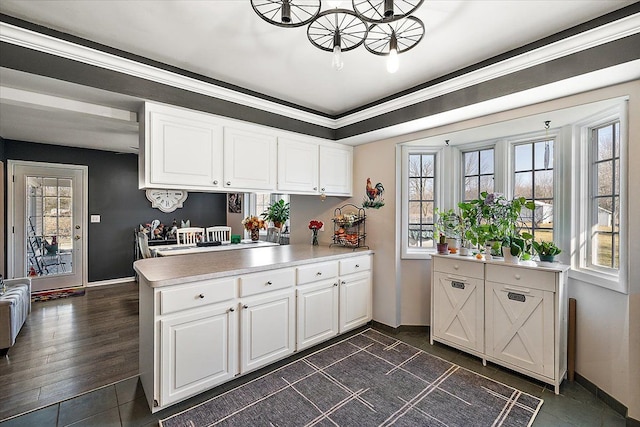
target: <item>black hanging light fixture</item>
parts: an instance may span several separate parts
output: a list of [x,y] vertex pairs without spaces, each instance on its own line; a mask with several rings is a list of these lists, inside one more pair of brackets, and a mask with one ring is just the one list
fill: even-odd
[[300,27],[308,24],[307,35],[310,42],[318,48],[333,53],[332,67],[337,70],[343,69],[342,53],[356,48],[364,43],[367,50],[377,55],[388,56],[387,69],[390,73],[397,72],[399,65],[398,54],[407,51],[417,45],[424,35],[424,25],[421,20],[410,15],[422,5],[424,0],[351,0],[352,10],[334,7],[333,3],[345,3],[327,0],[323,3],[331,5],[329,9],[322,11],[323,0],[250,0],[254,11],[265,21],[280,27]]

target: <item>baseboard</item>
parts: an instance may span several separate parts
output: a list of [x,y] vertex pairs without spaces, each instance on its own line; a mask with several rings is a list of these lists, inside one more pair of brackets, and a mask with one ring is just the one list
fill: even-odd
[[429,334],[429,326],[407,325],[401,325],[395,328],[379,322],[372,320],[372,326],[379,330],[384,331],[391,333],[406,332],[418,332],[416,333],[424,332],[428,338]]
[[135,279],[132,275],[131,277],[127,277],[121,278],[98,281],[87,283],[86,287],[93,287],[110,285],[131,282],[135,281]]

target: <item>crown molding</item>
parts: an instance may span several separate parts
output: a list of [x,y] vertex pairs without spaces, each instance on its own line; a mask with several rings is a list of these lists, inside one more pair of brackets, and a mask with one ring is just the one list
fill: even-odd
[[337,119],[335,128],[340,128],[425,101],[525,69],[626,37],[640,32],[640,14],[635,14],[602,26],[561,40],[482,68],[411,93]]
[[122,57],[6,23],[0,21],[0,41],[137,77],[276,114],[331,129],[336,129],[403,108],[537,65],[632,35],[640,32],[640,12],[615,21],[487,66],[416,91],[336,119],[319,115],[247,94],[228,89],[180,74],[141,63]]

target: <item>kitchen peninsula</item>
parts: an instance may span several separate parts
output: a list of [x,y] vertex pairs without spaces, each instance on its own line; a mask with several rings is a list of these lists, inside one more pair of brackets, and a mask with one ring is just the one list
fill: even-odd
[[372,250],[351,251],[341,247],[301,245],[286,245],[247,250],[214,252],[139,260],[133,264],[140,277],[140,346],[139,355],[140,377],[151,411],[155,412],[215,386],[369,322],[372,317]]

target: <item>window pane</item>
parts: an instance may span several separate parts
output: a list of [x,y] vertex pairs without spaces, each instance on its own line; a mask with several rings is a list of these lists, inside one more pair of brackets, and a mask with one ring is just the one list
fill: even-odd
[[422,176],[427,177],[433,177],[434,175],[434,162],[435,156],[433,155],[423,155],[422,158]]
[[409,195],[408,193],[409,200],[419,200],[421,199],[422,189],[423,185],[422,184],[423,180],[419,178],[410,178],[409,181]]
[[620,214],[619,197],[615,196],[613,202],[613,209],[612,222],[613,232],[618,233],[620,232]]
[[613,162],[606,161],[608,162],[597,163],[596,167],[597,171],[596,181],[597,195],[613,195]]
[[536,200],[546,198],[553,199],[553,170],[545,170],[536,172],[535,177],[535,196]]
[[613,154],[613,129],[611,125],[606,126],[596,130],[596,142],[597,140],[596,149],[597,153],[596,157],[597,161],[612,158]]
[[613,248],[614,253],[612,263],[612,268],[619,269],[620,265],[619,264],[619,236],[618,234],[614,234],[613,243],[614,247]]
[[481,176],[480,179],[480,192],[487,192],[489,193],[494,192],[494,177],[492,176]]
[[619,160],[615,160],[613,165],[612,167],[614,170],[614,194],[619,194],[620,192],[620,173]]
[[620,157],[620,124],[621,123],[617,122],[614,125],[614,147],[615,151],[614,156],[616,157]]
[[531,199],[533,195],[532,186],[532,172],[520,172],[515,174],[515,182],[514,197],[524,197],[528,199]]
[[423,196],[423,200],[434,200],[435,197],[434,192],[434,178],[428,178],[424,180]]
[[421,155],[409,155],[409,177],[420,177],[422,168],[421,167]]
[[432,202],[423,202],[422,207],[423,223],[432,224],[433,224],[434,220],[434,203]]
[[613,263],[612,254],[612,237],[611,233],[597,233],[595,240],[595,259],[594,261],[597,265],[605,267],[611,267]]
[[596,227],[598,231],[604,231],[608,232],[612,231],[613,217],[613,210],[614,208],[612,199],[608,197],[597,198],[598,208],[597,222]]
[[465,194],[464,196],[465,200],[470,200],[477,199],[479,195],[478,188],[478,177],[466,177],[465,180]]
[[409,205],[409,223],[420,224],[422,221],[422,217],[421,202],[409,202],[408,207]]
[[489,149],[485,150],[480,150],[480,174],[494,174],[494,149]]
[[465,175],[467,176],[474,175],[478,175],[479,171],[478,169],[479,163],[479,156],[480,154],[477,150],[472,152],[468,152],[464,154]]
[[515,171],[523,171],[532,169],[532,144],[523,144],[515,146]]

